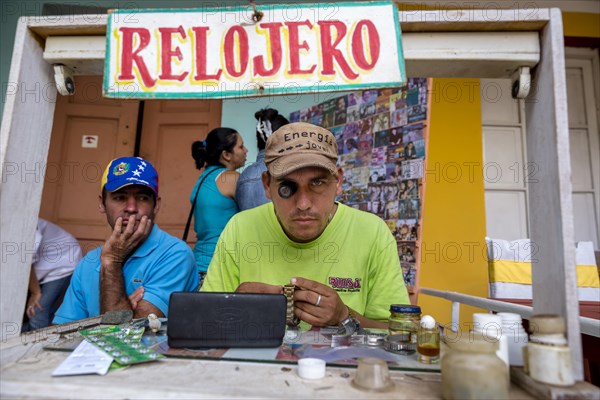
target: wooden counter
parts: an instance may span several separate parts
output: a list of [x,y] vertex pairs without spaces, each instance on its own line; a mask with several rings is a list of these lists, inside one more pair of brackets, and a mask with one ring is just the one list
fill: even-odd
[[[170,358],[151,363],[134,365],[128,368],[111,372],[104,376],[93,375],[52,378],[51,373],[70,353],[44,350],[42,343],[22,344],[17,340],[1,344],[0,399],[23,398],[53,399],[74,398],[80,399],[95,398],[268,398],[287,399],[308,398],[345,399],[353,398],[386,399],[406,399],[441,398],[441,374],[433,372],[419,372],[389,371],[395,386],[392,391],[381,393],[366,392],[354,388],[351,384],[356,368],[327,367],[326,378],[310,381],[299,378],[296,373],[296,366],[288,364],[180,359]],[[513,385],[510,392],[510,399],[532,399],[530,395]]]

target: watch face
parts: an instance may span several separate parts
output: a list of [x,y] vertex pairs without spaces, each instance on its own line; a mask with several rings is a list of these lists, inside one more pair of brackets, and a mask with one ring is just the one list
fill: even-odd
[[341,322],[341,326],[345,329],[347,335],[351,335],[358,331],[359,326],[358,321],[353,318],[353,317],[350,316]]

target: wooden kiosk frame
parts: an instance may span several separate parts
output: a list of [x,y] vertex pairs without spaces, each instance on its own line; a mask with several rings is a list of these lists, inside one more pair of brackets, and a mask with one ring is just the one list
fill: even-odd
[[[558,9],[497,10],[491,19],[484,10],[421,11],[399,12],[408,76],[508,78],[520,67],[531,67],[535,87],[526,103],[528,160],[538,165],[539,181],[530,185],[529,207],[531,211],[531,240],[538,243],[540,268],[533,268],[533,309],[535,313],[556,313],[565,317],[568,327],[568,339],[572,354],[573,370],[576,380],[583,380],[582,358],[576,278],[572,197],[563,34],[561,14]],[[35,228],[42,195],[43,180],[28,171],[46,164],[55,105],[56,91],[52,62],[75,66],[81,75],[102,74],[104,48],[95,50],[90,44],[105,38],[107,15],[56,17],[24,17],[19,20],[16,36],[0,138],[0,214],[3,258],[0,273],[0,285],[2,342],[18,336],[25,303],[31,253],[22,250],[33,246]],[[50,43],[68,47],[50,49]],[[2,365],[8,360],[2,355]],[[20,169],[18,174],[13,174],[15,168]]]

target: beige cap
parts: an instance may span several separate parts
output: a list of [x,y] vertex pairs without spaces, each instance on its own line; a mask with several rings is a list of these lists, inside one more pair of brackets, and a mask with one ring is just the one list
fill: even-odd
[[278,178],[289,174],[299,169],[307,167],[318,167],[326,169],[334,175],[337,175],[337,143],[333,134],[326,129],[315,125],[303,122],[289,123],[281,127],[268,138],[265,149],[265,162],[269,172],[273,177]]

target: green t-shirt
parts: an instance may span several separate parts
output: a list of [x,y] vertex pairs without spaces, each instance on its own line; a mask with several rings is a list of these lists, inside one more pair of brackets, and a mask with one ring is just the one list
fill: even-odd
[[388,318],[390,304],[409,304],[409,299],[401,271],[396,242],[385,223],[375,215],[354,209],[339,203],[335,215],[320,237],[310,243],[295,243],[287,237],[276,218],[272,202],[237,214],[228,222],[217,243],[217,247],[201,290],[215,292],[234,292],[242,282],[260,282],[275,285],[289,284],[291,277],[301,277],[325,284],[337,291],[344,304],[370,319],[384,321]]

